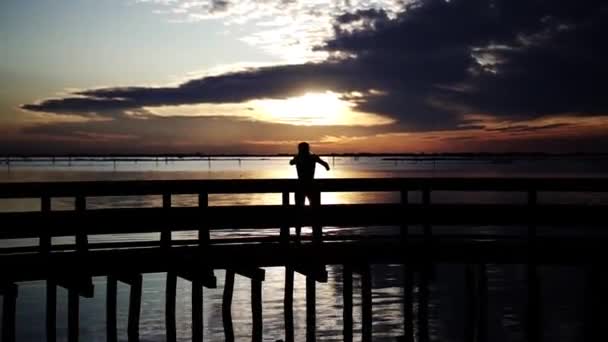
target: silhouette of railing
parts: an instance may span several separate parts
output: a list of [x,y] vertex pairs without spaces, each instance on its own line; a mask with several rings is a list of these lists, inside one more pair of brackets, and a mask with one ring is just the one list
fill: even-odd
[[[467,318],[467,340],[486,341],[487,280],[485,264],[492,262],[525,263],[528,268],[528,302],[527,327],[528,341],[540,340],[539,282],[536,268],[539,263],[590,263],[605,254],[604,239],[537,237],[537,225],[564,226],[604,226],[607,205],[541,204],[536,200],[538,192],[608,192],[608,179],[461,178],[323,179],[315,182],[314,189],[321,192],[400,192],[400,203],[364,204],[339,204],[300,208],[289,204],[290,193],[301,190],[297,180],[201,180],[24,183],[0,184],[0,198],[40,198],[41,211],[0,213],[0,239],[39,238],[39,246],[1,248],[0,255],[1,274],[0,291],[3,296],[3,341],[14,341],[17,281],[47,279],[47,341],[55,341],[56,286],[68,289],[68,340],[78,341],[79,296],[93,296],[92,276],[107,276],[107,335],[109,341],[116,341],[116,285],[119,280],[131,286],[128,325],[129,340],[138,340],[142,282],[142,273],[166,271],[166,324],[168,341],[175,341],[175,301],[177,276],[192,282],[192,340],[202,341],[202,288],[217,286],[213,269],[226,269],[222,314],[227,342],[234,340],[230,311],[235,273],[251,278],[253,323],[252,340],[262,341],[262,283],[265,277],[264,266],[285,266],[285,341],[293,341],[293,291],[294,271],[306,275],[307,341],[315,341],[315,282],[327,280],[326,264],[343,264],[344,341],[352,341],[352,272],[360,272],[362,281],[362,341],[372,341],[371,263],[400,263],[404,265],[404,341],[413,341],[413,286],[418,285],[418,341],[428,341],[427,311],[429,279],[433,262],[465,262],[468,293]],[[432,191],[489,191],[526,193],[528,200],[522,204],[436,204],[431,201]],[[495,237],[480,241],[476,235],[432,235],[432,226],[476,225],[480,224],[527,225],[527,236]],[[131,196],[136,195],[162,195],[162,208],[87,209],[87,198],[101,196]],[[208,194],[240,194],[244,193],[282,193],[282,205],[209,206]],[[322,226],[350,227],[379,225],[401,226],[399,237],[322,236]],[[210,239],[210,230],[279,228],[279,237]],[[128,234],[160,231],[160,241],[142,241],[89,243],[88,236],[100,234]],[[295,243],[289,239],[289,228],[296,226],[312,226],[314,233],[309,241]],[[171,207],[172,195],[198,194],[198,207]],[[51,211],[51,199],[56,197],[75,197],[75,210]],[[171,232],[197,229],[197,240],[172,240]],[[75,243],[70,245],[52,245],[52,237],[75,236]],[[421,192],[421,203],[409,203],[408,192]],[[423,225],[423,234],[409,234],[408,225]]]

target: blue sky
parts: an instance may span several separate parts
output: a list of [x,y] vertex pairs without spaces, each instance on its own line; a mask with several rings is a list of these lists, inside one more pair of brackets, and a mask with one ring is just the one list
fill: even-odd
[[508,151],[598,151],[598,141],[608,140],[608,119],[602,87],[592,86],[607,73],[603,61],[607,51],[597,48],[605,35],[607,6],[600,1],[578,2],[574,1],[472,0],[348,0],[340,1],[318,0],[73,0],[4,0],[0,5],[0,153],[120,152],[126,144],[135,152],[286,152],[299,140],[310,140],[320,151],[337,152],[367,151],[371,152]]

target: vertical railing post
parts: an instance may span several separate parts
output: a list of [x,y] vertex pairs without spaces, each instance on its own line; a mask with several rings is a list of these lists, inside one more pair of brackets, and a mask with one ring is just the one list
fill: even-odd
[[315,186],[314,190],[314,195],[316,199],[315,203],[311,203],[313,207],[314,216],[313,217],[313,243],[321,243],[323,238],[322,232],[321,198],[321,193],[319,188]]
[[208,203],[208,192],[201,192],[198,196],[198,201],[199,209],[201,212],[202,221],[201,219],[201,225],[199,228],[198,236],[199,242],[199,247],[203,247],[208,245],[210,241],[210,229],[206,215],[207,215]]
[[[290,228],[289,226],[286,222],[280,229],[280,241],[283,243],[288,244],[289,242],[290,232]],[[289,206],[289,201],[290,203],[289,196],[290,195],[289,191],[283,191],[282,194],[282,206],[286,211]],[[285,217],[289,216],[286,213]]]
[[402,224],[401,222],[400,233],[401,241],[402,243],[407,241],[409,231],[408,230],[408,226],[406,222],[406,214],[405,214],[408,203],[408,191],[404,189],[403,188],[400,192],[400,198],[401,210],[400,217]]
[[[51,279],[46,279],[46,332],[47,342],[52,342],[56,341],[56,282]],[[43,253],[50,253],[52,245],[52,235],[46,231],[40,236],[40,251]],[[48,195],[41,197],[41,213],[49,213],[51,210],[51,199]]]
[[[88,240],[86,232],[80,231],[76,233],[76,250],[80,252],[86,252],[88,248]],[[75,208],[77,213],[82,214],[86,211],[86,197],[82,195],[78,195],[75,200]]]
[[[51,242],[52,237],[49,231],[45,231],[45,232],[41,234],[39,243],[40,245],[40,249],[42,253],[49,253],[51,249],[52,241]],[[49,213],[51,210],[51,198],[48,196],[42,196],[41,199],[41,213]]]
[[171,248],[171,230],[169,226],[170,223],[169,214],[171,206],[171,193],[164,193],[162,196],[162,206],[165,211],[164,216],[164,222],[168,224],[162,227],[161,236],[161,247],[166,248]]
[[422,191],[422,196],[423,206],[425,211],[424,230],[424,237],[427,242],[432,238],[432,231],[431,226],[429,220],[431,216],[430,209],[431,197],[430,199],[431,191],[429,184],[425,186]]

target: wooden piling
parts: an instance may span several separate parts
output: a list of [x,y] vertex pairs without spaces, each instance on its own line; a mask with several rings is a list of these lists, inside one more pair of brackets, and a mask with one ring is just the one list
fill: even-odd
[[477,265],[477,296],[478,300],[477,307],[477,342],[484,342],[488,341],[487,328],[487,313],[488,315],[487,308],[488,294],[486,265],[482,263]]
[[284,304],[284,309],[285,331],[285,342],[294,342],[294,334],[293,311],[293,302],[294,280],[294,269],[288,265],[285,269],[285,281]]
[[166,332],[167,342],[176,342],[176,319],[175,315],[176,297],[176,292],[177,274],[173,271],[168,271],[167,274],[166,284],[165,307],[166,307],[165,312]]
[[106,338],[107,342],[117,342],[117,323],[116,319],[117,311],[117,280],[114,276],[108,275],[107,277],[106,300]]
[[16,301],[18,293],[17,285],[13,284],[9,284],[3,285],[0,284],[2,287],[1,291],[3,296],[2,331],[2,342],[15,342],[15,333]]
[[306,342],[312,342],[316,341],[316,290],[316,282],[313,277],[307,276],[306,279],[306,337]]
[[68,342],[77,342],[79,338],[79,294],[77,288],[68,288]]
[[47,342],[56,342],[56,297],[57,285],[55,281],[49,278],[46,282],[46,332]]
[[464,341],[468,341],[475,342],[475,338],[476,334],[475,330],[476,326],[476,288],[475,273],[473,265],[467,264],[465,267],[465,290],[464,297],[466,301],[465,308],[466,308],[464,330]]
[[353,305],[352,284],[353,286],[352,277],[352,267],[349,265],[344,265],[343,270],[343,340],[346,342],[352,342],[353,338]]
[[418,291],[418,341],[423,342],[429,342],[428,319],[428,311],[429,289],[429,279],[430,265],[422,265],[422,269],[419,274]]
[[222,305],[222,318],[224,327],[225,341],[228,342],[234,342],[234,334],[232,321],[231,308],[233,294],[234,282],[235,273],[230,270],[226,270],[224,286],[223,298]]
[[130,283],[129,313],[128,320],[128,337],[129,341],[139,341],[139,327],[141,307],[142,285],[142,274],[138,274],[133,276]]
[[251,279],[251,295],[252,317],[252,342],[261,342],[263,338],[263,327],[262,304],[262,281],[258,279]]
[[361,268],[361,291],[362,311],[362,342],[372,342],[372,288],[370,266],[368,265],[363,265]]
[[404,342],[414,342],[414,330],[413,323],[414,319],[413,294],[413,273],[412,268],[410,265],[403,263],[403,314],[404,336]]
[[528,263],[526,267],[526,276],[528,288],[527,317],[527,329],[528,341],[534,342],[543,340],[541,334],[540,299],[540,289],[536,251],[537,245],[537,232],[535,210],[538,201],[536,189],[529,189],[528,194],[529,220],[528,231]]
[[202,281],[198,279],[194,279],[191,283],[192,289],[192,342],[203,342],[203,286]]

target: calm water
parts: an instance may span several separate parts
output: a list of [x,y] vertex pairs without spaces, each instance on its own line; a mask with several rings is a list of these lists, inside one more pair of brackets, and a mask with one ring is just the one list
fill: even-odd
[[[37,181],[256,178],[295,178],[295,169],[288,166],[288,158],[231,158],[197,161],[173,161],[103,162],[79,161],[50,163],[39,161],[17,162],[0,165],[0,182]],[[472,176],[495,177],[503,176],[590,177],[608,176],[608,161],[599,159],[517,160],[505,164],[484,160],[394,161],[373,157],[326,158],[332,167],[330,173],[319,167],[316,176],[320,178],[370,177],[419,177]],[[540,268],[543,308],[542,315],[546,341],[578,341],[582,339],[582,319],[585,305],[584,288],[585,270],[570,266],[544,266]],[[489,332],[491,341],[524,341],[522,322],[526,298],[524,265],[488,265],[489,289]],[[462,341],[464,334],[462,318],[464,311],[464,265],[436,265],[431,286],[429,314],[431,339],[443,341]],[[374,340],[389,341],[402,334],[401,283],[401,268],[397,265],[372,265]],[[320,340],[341,340],[342,327],[341,266],[328,266],[329,280],[326,284],[317,284],[317,335]],[[20,283],[17,307],[17,341],[39,341],[44,339],[44,282]],[[144,274],[140,333],[142,341],[164,341],[164,274]],[[264,341],[274,341],[284,337],[283,309],[284,269],[268,267],[263,288]],[[95,295],[92,299],[81,298],[81,341],[105,341],[105,277],[94,278]],[[217,269],[218,289],[204,289],[204,319],[205,339],[211,341],[223,340],[221,306],[224,272]],[[232,309],[236,340],[249,340],[251,329],[250,282],[237,274]],[[489,193],[433,193],[433,202],[524,202],[525,194],[501,194]],[[191,331],[190,283],[178,278],[177,317],[177,340],[188,341]],[[337,193],[322,195],[322,203],[339,203],[390,202],[399,200],[395,193]],[[160,206],[160,196],[92,198],[86,204],[91,208],[141,206]],[[295,274],[294,317],[296,340],[303,340],[305,336],[305,277]],[[212,195],[209,205],[280,203],[280,195]],[[587,194],[561,194],[543,193],[538,196],[541,202],[608,203],[606,196]],[[118,317],[119,337],[125,340],[128,299],[128,286],[118,283]],[[58,340],[67,340],[67,291],[58,288]],[[18,211],[39,210],[38,200],[0,200],[0,211]],[[355,340],[360,339],[360,280],[354,275],[354,302]],[[142,240],[159,239],[158,234],[97,236],[90,241],[113,240]],[[471,231],[494,233],[508,233],[499,226],[451,228],[450,233]],[[352,227],[357,233],[392,234],[395,230],[390,227]],[[211,236],[276,235],[279,230],[264,230],[255,232],[220,232]],[[73,199],[53,199],[53,210],[73,209]],[[194,196],[175,196],[174,205],[185,206],[196,204]],[[35,244],[32,240],[0,241],[0,247]],[[174,239],[194,239],[194,233],[183,232],[173,235]],[[346,230],[326,227],[325,234],[341,234]],[[545,227],[542,231],[546,234],[564,233]],[[55,239],[54,243],[74,242],[72,238]],[[410,201],[420,201],[420,195],[412,192]],[[525,231],[522,227],[508,230],[510,234]],[[435,226],[435,234],[448,231]],[[567,233],[581,233],[580,228]]]

